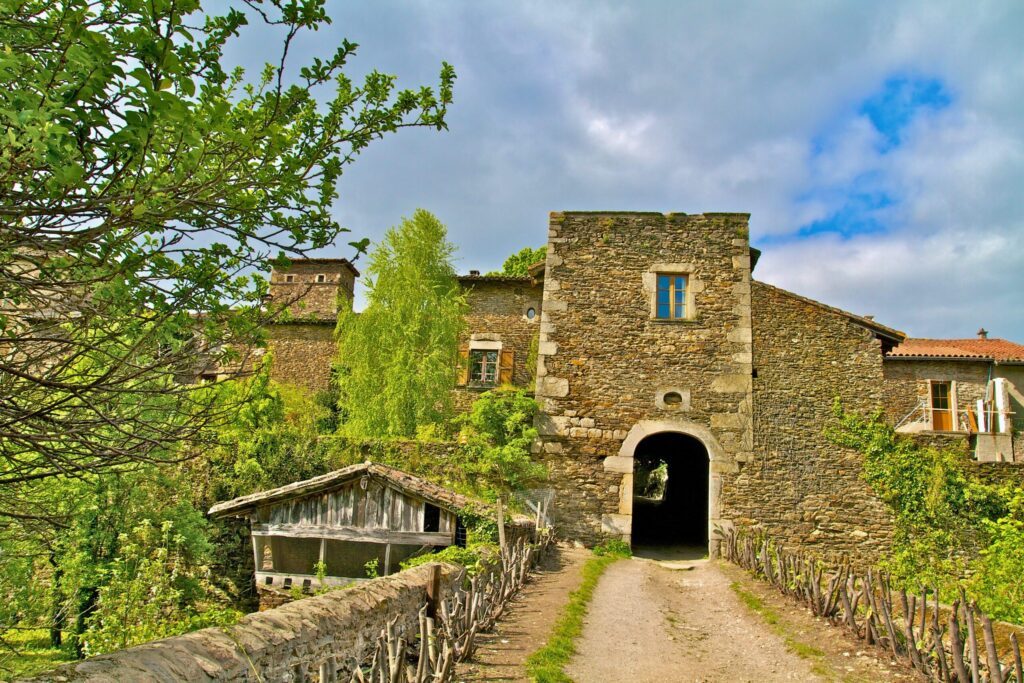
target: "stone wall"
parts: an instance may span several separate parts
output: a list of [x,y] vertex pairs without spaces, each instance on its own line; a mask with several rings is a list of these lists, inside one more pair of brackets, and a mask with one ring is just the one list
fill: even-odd
[[[533,337],[537,334],[541,317],[541,305],[542,289],[529,278],[479,277],[470,277],[459,278],[466,291],[469,310],[466,316],[466,329],[460,341],[460,349],[468,350],[472,340],[500,341],[503,349],[511,349],[513,353],[512,385],[532,388],[533,370],[528,362]],[[456,392],[456,406],[465,411],[481,391],[460,386]],[[535,314],[532,319],[526,314],[531,307]]]
[[753,355],[756,377],[753,381],[754,459],[723,483],[723,509],[739,524],[760,526],[781,542],[807,547],[822,555],[845,552],[862,561],[873,561],[887,548],[892,529],[889,513],[861,478],[863,460],[857,452],[837,447],[826,439],[822,431],[832,420],[833,399],[839,397],[845,409],[869,412],[882,405],[884,397],[881,345],[871,332],[843,315],[757,281],[752,287]]
[[[165,639],[66,665],[31,680],[40,681],[66,680],[104,682],[113,681],[273,681],[306,680],[319,674],[321,664],[333,659],[341,680],[348,680],[354,663],[371,654],[380,631],[391,618],[398,617],[398,627],[411,635],[418,629],[418,612],[426,600],[426,588],[434,564],[428,564],[404,572],[284,605],[278,608],[245,616],[236,625],[226,628],[209,628],[180,636]],[[449,590],[460,569],[452,565],[442,565],[442,595]]]
[[[711,520],[722,523],[716,504],[723,477],[752,456],[751,403],[750,263],[746,214],[697,214],[567,212],[551,213],[537,374],[537,395],[542,403],[540,455],[548,466],[557,495],[555,503],[561,534],[592,543],[608,535],[630,539],[632,519],[633,449],[646,434],[667,430],[700,438],[711,456]],[[687,274],[692,306],[686,319],[665,321],[653,317],[654,281],[658,272]],[[661,399],[668,390],[678,392],[680,401],[669,405]]]
[[[884,383],[886,394],[886,412],[895,421],[900,421],[920,404],[929,405],[929,380],[951,381],[956,383],[955,393],[959,412],[969,407],[976,410],[976,402],[984,396],[989,377],[989,362],[940,361],[926,361],[890,359],[884,363]],[[921,412],[915,412],[912,420],[929,417]]]
[[293,261],[288,267],[274,268],[271,273],[270,285],[271,305],[285,306],[291,317],[324,321],[334,321],[337,316],[339,305],[350,305],[353,298],[355,277],[358,273],[346,259],[303,259]]
[[[957,411],[961,414],[969,408],[977,413],[977,401],[984,398],[989,380],[1002,377],[1009,382],[1009,404],[1012,431],[1011,446],[1015,462],[1024,462],[1024,366],[960,360],[924,360],[888,359],[884,365],[884,373],[887,415],[895,422],[902,421],[909,414],[913,413],[913,417],[903,425],[903,429],[913,428],[914,424],[930,426],[928,413],[915,408],[929,405],[929,380],[948,381],[953,382]],[[957,429],[966,430],[963,419],[958,417]]]
[[271,370],[271,379],[279,382],[303,387],[315,392],[329,388],[332,362],[336,354],[337,349],[334,337],[335,322],[283,323],[268,326],[268,346],[273,355]]

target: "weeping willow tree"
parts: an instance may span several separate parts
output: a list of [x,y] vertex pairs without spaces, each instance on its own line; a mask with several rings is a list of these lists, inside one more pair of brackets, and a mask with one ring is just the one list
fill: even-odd
[[445,225],[422,208],[387,232],[379,246],[372,252],[367,273],[367,307],[360,313],[345,311],[340,315],[337,331],[339,350],[336,366],[340,408],[345,416],[344,433],[362,437],[413,437],[424,430],[442,426],[452,415],[451,392],[456,380],[458,361],[458,342],[467,306],[452,263],[454,247],[448,240]]

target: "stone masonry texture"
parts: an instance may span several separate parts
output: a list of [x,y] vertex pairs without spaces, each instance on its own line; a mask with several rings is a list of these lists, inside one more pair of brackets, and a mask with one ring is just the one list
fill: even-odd
[[353,298],[355,278],[358,273],[346,259],[309,259],[294,262],[286,268],[276,268],[271,272],[270,289],[270,305],[284,307],[285,311],[278,322],[268,327],[268,346],[273,355],[271,377],[276,381],[300,386],[314,392],[329,389],[331,366],[336,350],[333,334],[340,306],[351,307]]
[[[895,423],[928,398],[928,380],[954,381],[961,410],[981,397],[991,376],[1006,376],[1015,387],[1024,387],[1024,366],[948,360],[885,359],[883,343],[870,322],[752,279],[746,213],[555,212],[551,214],[544,276],[515,278],[469,275],[460,278],[469,306],[461,348],[480,341],[514,351],[513,385],[534,386],[541,409],[535,455],[549,469],[560,535],[591,544],[610,536],[630,540],[632,531],[633,452],[645,436],[665,431],[687,434],[704,443],[710,460],[708,527],[742,525],[762,529],[785,543],[807,547],[822,555],[842,554],[864,563],[876,561],[888,546],[893,527],[889,513],[863,482],[861,455],[835,446],[824,436],[836,397],[846,409],[866,413],[880,408]],[[269,330],[275,379],[319,390],[329,386],[336,305],[350,302],[355,272],[345,261],[325,259],[296,264],[292,270],[273,273],[271,289],[276,302],[289,300],[296,317]],[[682,320],[656,320],[653,305],[657,273],[687,275],[687,317]],[[974,441],[966,433],[914,433],[916,441],[960,448],[970,460]],[[1024,463],[1024,398],[1016,388],[1010,397],[1015,416],[1012,445],[1017,463]],[[991,481],[1020,481],[1024,470],[1011,463],[975,463]],[[455,393],[458,410],[467,410],[480,391],[459,386]],[[447,460],[424,457],[443,469]],[[529,361],[535,343],[536,365]]]
[[757,377],[753,380],[754,450],[753,459],[723,485],[724,507],[731,511],[736,524],[757,525],[782,542],[813,548],[820,556],[844,552],[863,561],[875,560],[887,545],[892,530],[890,514],[862,479],[862,459],[858,453],[836,446],[826,439],[824,429],[833,422],[832,401],[838,397],[845,409],[867,413],[883,405],[881,343],[867,330],[841,315],[793,297],[784,291],[755,281],[753,288],[753,359]]
[[332,363],[337,349],[334,334],[335,325],[333,321],[328,323],[317,322],[299,323],[281,323],[270,326],[268,330],[268,346],[273,356],[271,367],[271,378],[276,381],[300,386],[315,392],[329,389]]
[[[681,425],[683,429],[713,431],[719,447],[711,456],[712,487],[719,485],[723,476],[737,472],[740,461],[749,460],[752,449],[751,394],[750,264],[746,214],[568,213],[551,214],[536,389],[544,414],[540,452],[551,474],[562,533],[591,543],[611,534],[628,538],[632,500],[632,458],[618,458],[629,431],[642,421]],[[653,277],[659,272],[687,274],[695,308],[687,320],[665,321],[652,319]],[[659,407],[658,394],[667,387],[688,393],[690,400],[680,405]]]
[[[428,564],[397,574],[245,616],[235,625],[224,628],[209,628],[68,664],[31,680],[40,681],[69,680],[102,683],[125,681],[144,683],[162,681],[277,681],[310,680],[319,675],[319,666],[333,656],[341,680],[348,680],[355,663],[371,655],[380,631],[391,619],[398,618],[397,629],[414,637],[418,628],[418,611],[426,601],[426,587],[434,564]],[[452,565],[442,565],[442,597],[461,570]]]

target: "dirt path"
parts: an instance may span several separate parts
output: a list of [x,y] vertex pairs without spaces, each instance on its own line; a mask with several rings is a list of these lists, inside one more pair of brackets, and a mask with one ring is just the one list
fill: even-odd
[[[635,559],[622,561],[610,566],[598,585],[586,619],[583,635],[577,644],[577,654],[565,672],[579,683],[625,680],[634,682],[791,681],[827,681],[892,680],[891,672],[868,655],[841,652],[845,636],[839,630],[815,621],[797,606],[765,602],[767,595],[757,592],[758,584],[737,569],[705,560],[669,562]],[[759,601],[761,614],[751,609],[739,597],[733,583],[748,597]],[[839,643],[838,649],[818,648],[822,640]],[[802,618],[811,621],[798,631],[792,624]]]
[[534,575],[524,590],[510,606],[493,632],[478,637],[478,648],[472,661],[459,665],[456,679],[460,681],[527,681],[522,665],[528,656],[544,645],[571,592],[580,585],[582,564],[592,555],[588,550],[560,547],[546,558],[544,564]]

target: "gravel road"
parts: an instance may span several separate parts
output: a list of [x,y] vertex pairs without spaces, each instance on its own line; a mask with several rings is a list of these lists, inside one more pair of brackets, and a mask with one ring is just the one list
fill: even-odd
[[771,631],[757,615],[749,611],[730,588],[731,580],[709,560],[662,562],[645,559],[622,560],[608,568],[598,585],[586,619],[583,635],[577,644],[577,654],[565,672],[577,683],[628,681],[639,683],[737,681],[824,681],[812,670],[809,662],[788,651],[783,639]]

